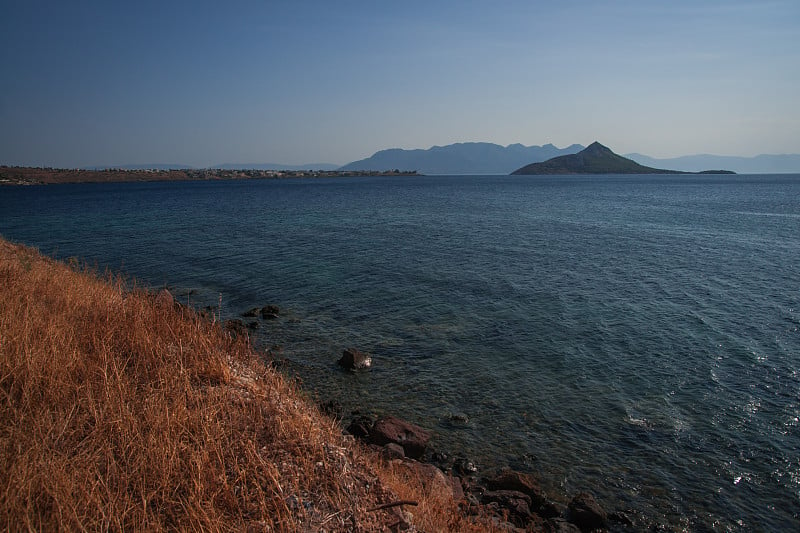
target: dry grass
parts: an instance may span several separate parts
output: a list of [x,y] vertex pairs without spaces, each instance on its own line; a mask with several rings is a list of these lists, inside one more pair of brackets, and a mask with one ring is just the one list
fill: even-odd
[[302,398],[292,383],[263,364],[245,341],[232,338],[218,326],[175,304],[167,293],[155,295],[131,287],[118,276],[101,276],[45,258],[36,251],[0,240],[0,528],[4,530],[92,530],[331,531],[382,531],[397,518],[388,510],[367,510],[398,498],[419,500],[412,522],[422,531],[484,530],[463,520],[450,496],[378,460],[342,435],[338,427]]

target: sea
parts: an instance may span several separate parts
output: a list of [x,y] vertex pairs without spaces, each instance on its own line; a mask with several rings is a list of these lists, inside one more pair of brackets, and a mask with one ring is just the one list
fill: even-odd
[[[653,175],[647,176],[427,176],[45,185],[0,188],[0,235],[61,259],[76,258],[101,271],[121,272],[145,287],[168,287],[179,301],[199,308],[211,305],[218,319],[236,318],[249,308],[271,304],[281,308],[277,319],[260,321],[254,340],[259,349],[284,359],[310,398],[341,403],[346,417],[352,412],[396,415],[431,430],[435,449],[468,456],[482,473],[504,465],[536,475],[551,498],[564,504],[578,491],[589,491],[608,511],[625,511],[640,528],[667,531],[800,531],[800,175]],[[342,350],[351,346],[373,355],[372,369],[348,373],[336,364]]]

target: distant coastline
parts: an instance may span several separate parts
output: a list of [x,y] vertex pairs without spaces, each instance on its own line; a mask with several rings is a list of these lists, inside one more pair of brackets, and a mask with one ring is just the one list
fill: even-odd
[[154,169],[109,169],[99,170],[43,168],[39,167],[18,167],[0,166],[0,185],[32,185],[78,183],[146,182],[157,181],[229,180],[248,179],[317,178],[387,176],[415,176],[420,175],[415,171],[387,170],[383,171],[299,170],[260,170],[200,169],[164,170]]

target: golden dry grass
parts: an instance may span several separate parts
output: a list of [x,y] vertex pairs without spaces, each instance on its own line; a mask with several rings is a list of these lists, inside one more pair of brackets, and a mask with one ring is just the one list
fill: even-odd
[[302,398],[293,383],[263,364],[245,340],[232,338],[217,325],[174,303],[168,293],[153,294],[131,287],[121,277],[97,274],[43,257],[34,250],[0,240],[0,528],[4,530],[148,531],[169,530],[237,531],[381,531],[397,519],[393,511],[368,509],[399,499],[414,499],[420,506],[411,509],[415,526],[423,531],[486,530],[462,518],[451,496],[379,460],[342,435],[335,423]]

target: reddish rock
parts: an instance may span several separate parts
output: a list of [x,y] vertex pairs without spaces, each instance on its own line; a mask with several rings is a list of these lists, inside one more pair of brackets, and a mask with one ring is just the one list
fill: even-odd
[[508,468],[504,468],[492,476],[485,480],[485,484],[488,489],[493,491],[504,490],[518,491],[523,493],[530,497],[531,501],[531,509],[545,517],[554,517],[559,515],[560,511],[557,506],[547,499],[538,482],[534,477],[528,474],[512,470]]
[[532,497],[537,494],[541,494],[541,489],[537,480],[530,475],[506,468],[501,470],[494,475],[486,479],[486,486],[491,490],[506,490],[519,491]]
[[371,429],[369,434],[370,442],[382,446],[391,443],[399,444],[404,450],[407,457],[418,459],[423,455],[430,439],[430,434],[420,427],[392,416],[387,416],[377,420]]
[[449,483],[452,488],[454,500],[458,501],[463,500],[465,496],[462,483],[460,478],[454,476],[446,475]]

